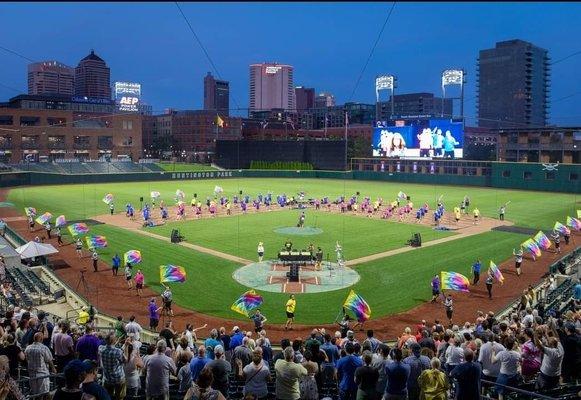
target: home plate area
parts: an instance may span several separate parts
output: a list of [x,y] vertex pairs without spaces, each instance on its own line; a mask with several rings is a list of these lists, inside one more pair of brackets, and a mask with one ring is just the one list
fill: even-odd
[[322,262],[320,269],[317,269],[315,263],[284,263],[278,260],[269,260],[246,265],[236,270],[233,275],[234,280],[246,286],[258,290],[280,293],[313,293],[337,290],[351,286],[359,280],[359,274],[351,268],[327,261]]

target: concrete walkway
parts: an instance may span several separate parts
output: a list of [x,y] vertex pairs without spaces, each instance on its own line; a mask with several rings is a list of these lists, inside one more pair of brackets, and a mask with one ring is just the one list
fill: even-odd
[[391,256],[416,250],[423,248],[432,246],[487,232],[493,228],[499,226],[509,226],[514,224],[509,221],[502,221],[485,218],[477,225],[472,225],[459,229],[457,234],[434,240],[422,243],[422,247],[414,247],[408,246],[359,258],[347,261],[345,265],[351,267],[360,264]]
[[[254,262],[252,261],[215,250],[185,242],[180,242],[178,245],[204,253],[231,261],[241,264],[246,265]],[[169,238],[146,231],[138,229],[132,229],[132,231],[138,233],[142,235],[151,237],[160,240],[167,242],[171,242]]]

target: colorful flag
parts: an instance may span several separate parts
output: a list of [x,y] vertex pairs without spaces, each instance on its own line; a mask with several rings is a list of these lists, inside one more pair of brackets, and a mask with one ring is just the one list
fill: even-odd
[[217,114],[216,123],[218,127],[223,127],[224,125],[224,120],[218,115]]
[[129,263],[133,265],[134,264],[136,264],[141,263],[142,259],[140,251],[136,250],[128,250],[124,255],[124,260],[125,264]]
[[178,189],[177,191],[176,189],[176,198],[179,202],[179,200],[184,200],[185,198],[185,194],[182,190]]
[[57,227],[61,227],[65,225],[66,225],[66,220],[64,215],[61,215],[56,218],[55,225]]
[[442,271],[440,275],[441,285],[442,290],[452,290],[464,292],[469,292],[469,288],[470,284],[469,279],[465,276],[461,274],[454,272],[450,272]]
[[263,302],[262,296],[256,293],[255,290],[249,290],[243,294],[235,301],[231,307],[231,310],[246,316],[249,317],[249,311],[259,307]]
[[96,236],[88,236],[85,238],[87,245],[88,248],[104,248],[108,245],[106,237],[104,236],[94,235]]
[[489,271],[491,272],[493,277],[499,282],[502,284],[503,284],[504,280],[504,278],[500,270],[497,266],[493,261],[490,261],[489,267]]
[[44,225],[44,224],[52,219],[52,214],[48,212],[46,212],[35,219],[38,224]]
[[36,209],[32,207],[26,207],[24,208],[26,216],[36,216]]
[[545,234],[541,231],[539,231],[533,238],[540,248],[544,250],[548,250],[551,246],[551,242]]
[[367,302],[359,295],[354,292],[354,290],[350,290],[350,291],[344,303],[343,302],[343,307],[347,309],[352,311],[355,315],[358,322],[365,322],[370,318],[371,314],[371,310]]
[[570,227],[577,231],[581,230],[581,222],[579,219],[570,217],[568,215],[567,219],[566,224]]
[[557,221],[555,224],[553,229],[564,235],[567,234],[569,235],[571,230],[564,225]]
[[152,199],[156,199],[160,197],[160,192],[158,191],[151,191],[150,196]]
[[397,196],[398,198],[403,200],[407,200],[407,196],[408,197],[404,192],[400,191],[399,192]]
[[105,195],[105,196],[102,200],[103,202],[107,204],[111,204],[113,201],[113,194],[109,193]]
[[76,224],[69,225],[68,229],[72,236],[80,235],[88,233],[89,229],[87,225],[83,223],[74,223]]
[[160,283],[171,282],[185,282],[186,278],[186,272],[184,267],[168,264],[170,265],[164,265],[160,266]]
[[521,245],[521,247],[524,247],[536,257],[540,257],[542,253],[539,247],[536,242],[532,239],[529,238],[524,242]]

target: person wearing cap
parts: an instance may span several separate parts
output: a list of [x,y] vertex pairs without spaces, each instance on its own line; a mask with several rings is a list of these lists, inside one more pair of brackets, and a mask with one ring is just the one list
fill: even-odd
[[259,242],[257,247],[258,259],[259,262],[262,262],[264,254],[264,247],[263,242]]
[[[85,377],[81,386],[82,393],[92,396],[97,400],[109,400],[111,399],[109,395],[105,389],[96,381],[97,377],[98,364],[92,360],[85,360],[81,362],[80,370],[84,372]],[[79,360],[72,361],[76,364]]]
[[165,340],[162,339],[157,342],[155,353],[145,358],[144,363],[144,373],[146,376],[146,396],[148,399],[154,397],[160,397],[164,399],[169,399],[169,382],[170,374],[177,375],[176,366],[173,360],[165,354],[167,348]]
[[418,343],[412,343],[410,347],[412,354],[404,359],[402,362],[410,367],[410,373],[407,382],[407,387],[409,400],[419,400],[420,388],[418,383],[418,379],[422,372],[423,371],[430,368],[430,359],[426,356],[420,355],[421,347]]
[[206,368],[210,369],[213,375],[213,379],[212,388],[220,391],[224,396],[224,397],[228,396],[229,376],[232,371],[231,365],[225,358],[225,353],[224,349],[222,345],[216,345],[214,348],[214,354],[215,358],[206,365]]
[[53,400],[80,400],[84,397],[82,389],[80,387],[86,376],[87,365],[86,367],[81,360],[73,360],[64,368],[65,387],[57,389],[57,390],[53,397]]

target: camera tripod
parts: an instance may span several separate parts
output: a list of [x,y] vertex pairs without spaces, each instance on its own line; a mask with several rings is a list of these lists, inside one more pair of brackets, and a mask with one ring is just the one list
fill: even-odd
[[83,290],[86,292],[84,293],[88,293],[90,289],[90,287],[87,281],[86,280],[84,273],[86,272],[86,269],[80,271],[80,275],[75,289],[76,289],[77,291],[82,284]]

